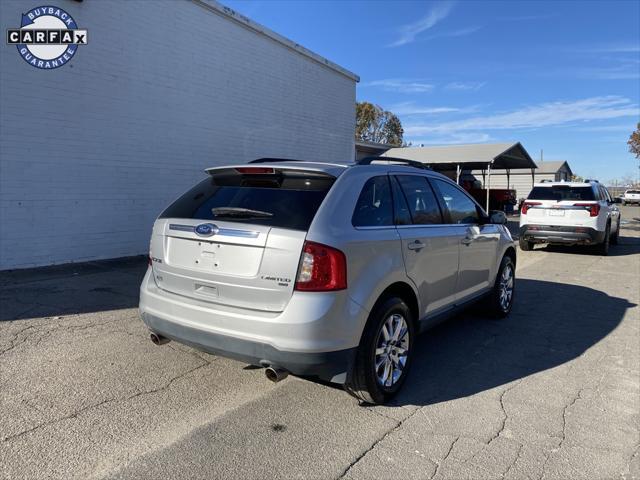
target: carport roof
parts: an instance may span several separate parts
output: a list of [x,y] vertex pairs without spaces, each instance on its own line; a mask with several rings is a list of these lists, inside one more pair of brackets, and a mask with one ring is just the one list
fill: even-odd
[[486,169],[489,164],[492,169],[532,169],[538,167],[523,146],[519,142],[515,143],[478,144],[420,147],[403,147],[393,148],[385,152],[382,156],[399,158],[421,162],[428,165],[435,170],[454,170],[459,164],[462,169]]

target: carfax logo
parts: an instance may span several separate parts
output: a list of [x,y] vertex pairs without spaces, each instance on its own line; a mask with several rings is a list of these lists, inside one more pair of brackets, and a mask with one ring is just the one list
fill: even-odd
[[87,29],[79,29],[74,19],[65,10],[52,6],[40,6],[23,13],[20,29],[7,29],[7,44],[16,45],[21,57],[32,66],[42,69],[55,69],[69,62],[76,53],[79,45],[86,45],[88,40]]

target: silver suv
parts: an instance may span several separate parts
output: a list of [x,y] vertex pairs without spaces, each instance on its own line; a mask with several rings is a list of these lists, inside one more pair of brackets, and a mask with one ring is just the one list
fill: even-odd
[[141,287],[140,313],[157,345],[172,340],[209,352],[265,367],[268,378],[277,382],[289,373],[316,377],[344,385],[347,391],[367,403],[384,403],[401,388],[411,364],[417,334],[445,319],[458,309],[482,299],[487,310],[501,318],[511,311],[514,290],[516,251],[503,214],[499,211],[490,216],[461,188],[446,177],[407,161],[371,158],[349,165],[270,159],[260,159],[247,164],[207,169],[208,177],[171,204],[154,223],[150,246],[149,267]]

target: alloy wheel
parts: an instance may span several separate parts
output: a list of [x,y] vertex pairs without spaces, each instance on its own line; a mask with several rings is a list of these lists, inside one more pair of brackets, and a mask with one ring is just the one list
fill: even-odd
[[384,387],[391,387],[396,384],[401,377],[406,365],[409,352],[410,340],[409,331],[406,320],[402,315],[395,313],[387,318],[383,324],[378,336],[376,343],[374,366],[376,377],[379,384]]
[[499,291],[499,299],[500,307],[506,312],[509,308],[513,296],[514,282],[514,274],[513,269],[511,265],[506,265],[504,269],[500,278]]

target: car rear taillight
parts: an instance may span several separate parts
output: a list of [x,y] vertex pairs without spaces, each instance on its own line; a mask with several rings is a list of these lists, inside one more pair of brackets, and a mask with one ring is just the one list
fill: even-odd
[[524,202],[521,208],[521,214],[526,214],[529,208],[533,207],[531,206],[541,205],[541,202]]
[[298,273],[295,285],[295,290],[304,291],[332,291],[346,289],[347,284],[346,258],[343,252],[334,248],[314,242],[306,241],[304,244]]
[[590,212],[590,217],[597,217],[599,214],[600,209],[600,205],[596,203],[595,204],[587,203],[575,203],[574,206],[587,208],[586,209]]

